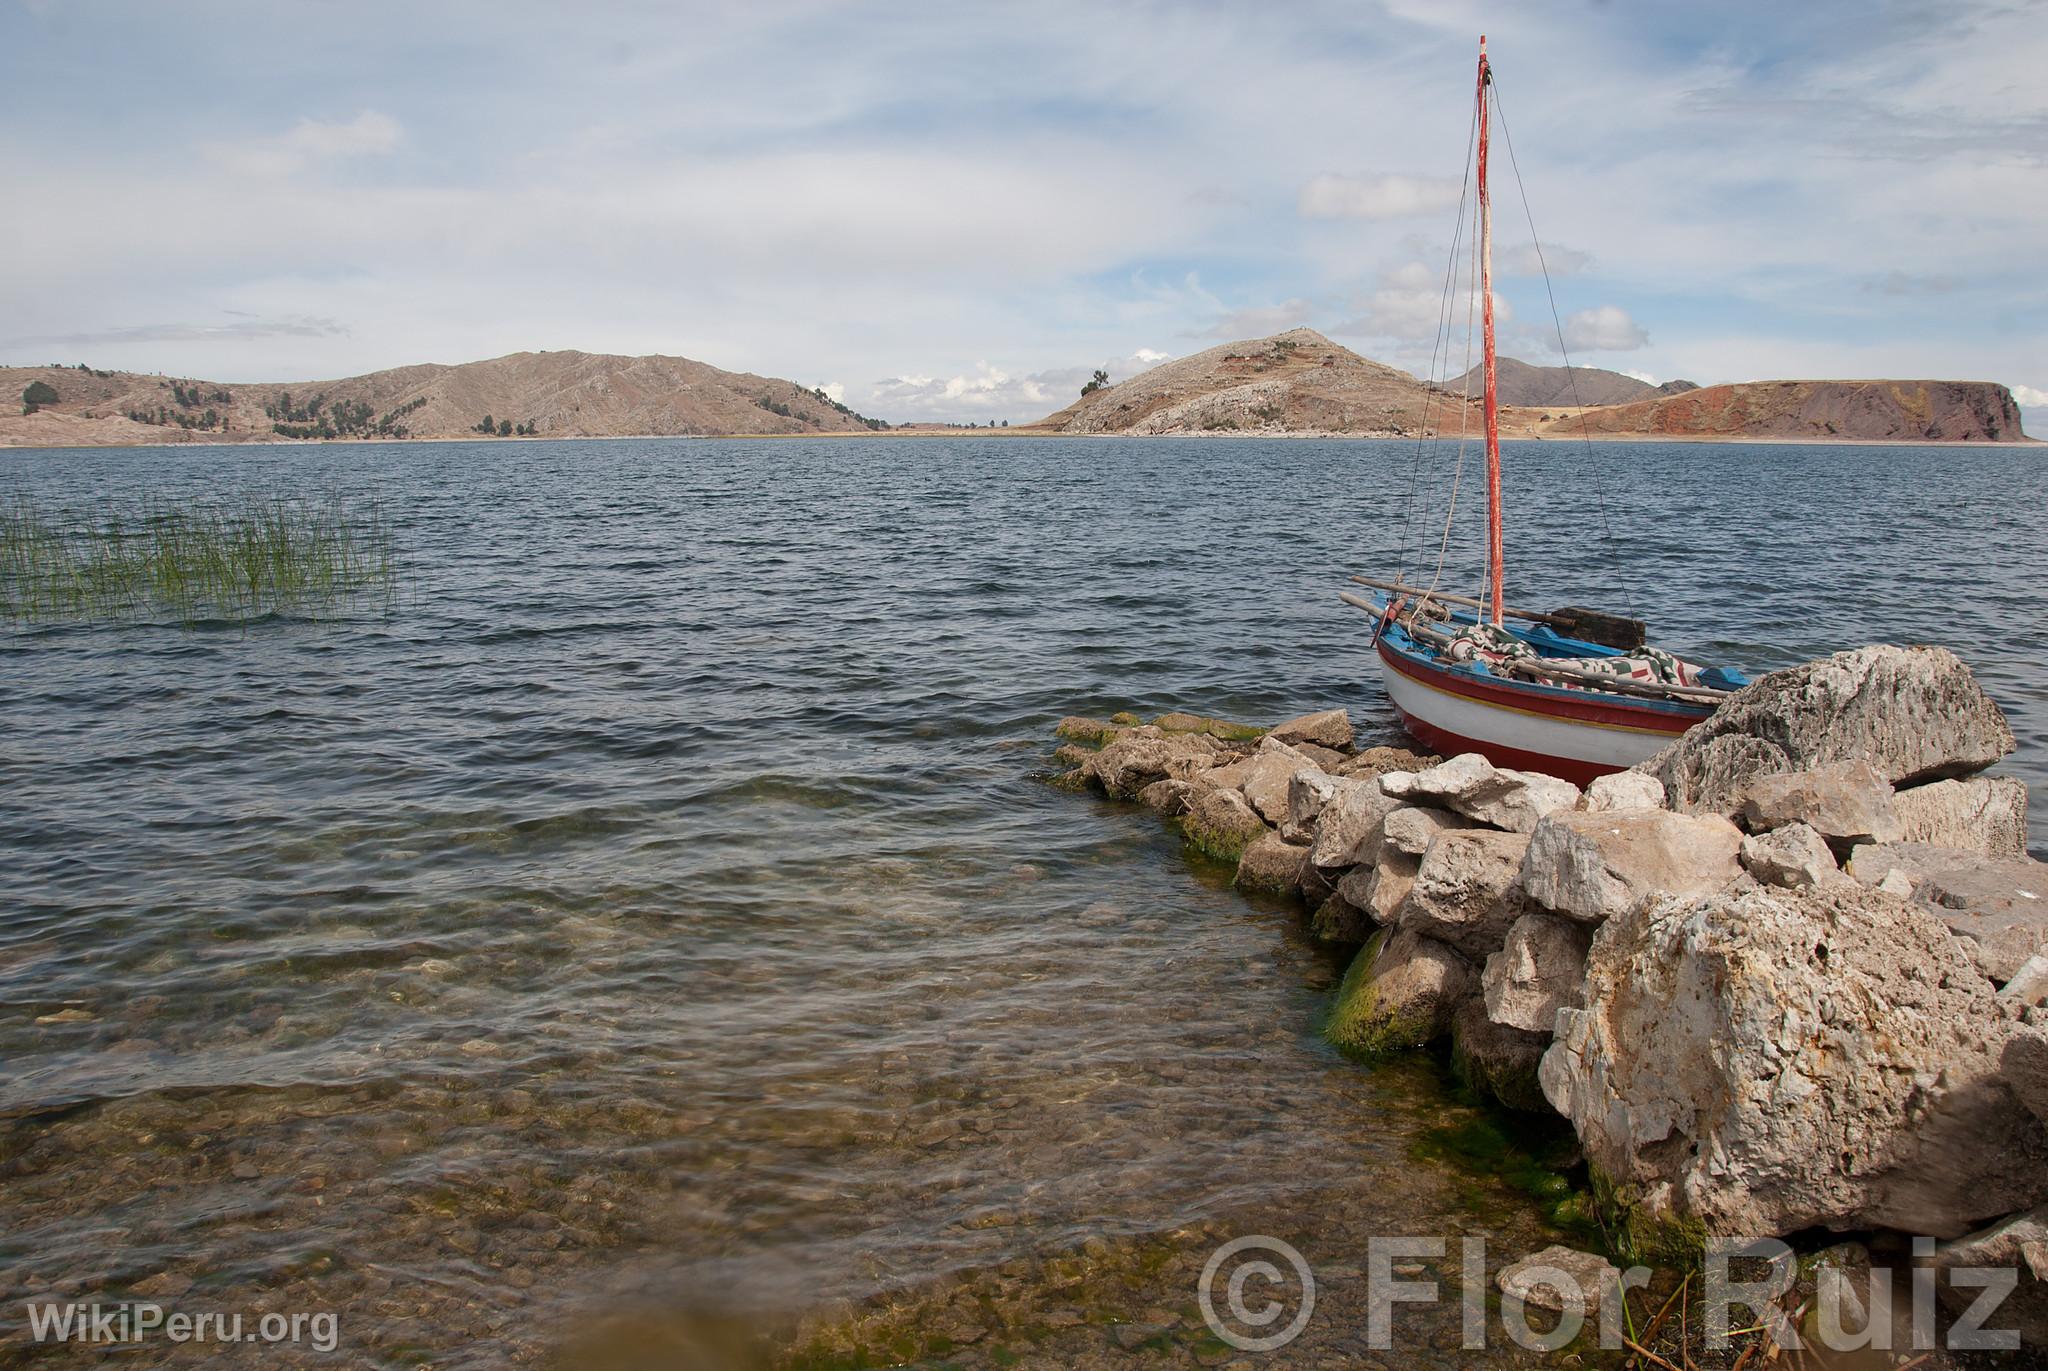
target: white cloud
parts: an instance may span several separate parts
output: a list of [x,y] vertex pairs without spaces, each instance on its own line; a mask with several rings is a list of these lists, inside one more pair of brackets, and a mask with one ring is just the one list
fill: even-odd
[[831,400],[838,403],[845,403],[846,388],[843,383],[835,382],[829,382],[817,388]]
[[1350,177],[1325,172],[1309,180],[1299,191],[1296,208],[1302,217],[1380,220],[1436,214],[1458,206],[1463,186],[1457,178],[1385,174]]
[[1229,312],[1207,328],[1191,332],[1186,336],[1232,340],[1259,338],[1304,325],[1311,308],[1308,301],[1296,297],[1273,305],[1246,307]]
[[870,405],[884,417],[944,422],[975,422],[1008,419],[1013,423],[1030,422],[1072,404],[1097,368],[1106,371],[1114,384],[1171,358],[1171,354],[1142,347],[1131,354],[1090,366],[1076,366],[1016,375],[983,361],[972,372],[945,377],[922,374],[905,375],[874,382],[862,407],[865,413]]
[[1519,245],[1496,255],[1496,270],[1503,275],[1535,277],[1547,273],[1552,278],[1577,275],[1586,271],[1593,264],[1590,254],[1555,243],[1545,244],[1540,253],[1535,242]]
[[[1375,289],[1361,302],[1359,315],[1332,327],[1332,333],[1380,339],[1408,345],[1427,345],[1436,338],[1441,325],[1449,339],[1463,340],[1468,321],[1476,331],[1479,317],[1476,292],[1468,292],[1462,279],[1453,283],[1448,309],[1445,304],[1445,273],[1417,260],[1383,272]],[[1494,292],[1496,326],[1504,326],[1515,317],[1510,302]],[[1468,314],[1467,297],[1474,301]]]
[[253,177],[287,176],[315,163],[344,158],[387,154],[396,150],[403,140],[403,129],[395,118],[367,109],[348,122],[302,119],[286,134],[234,142],[206,143],[201,151],[233,173]]
[[1636,323],[1625,310],[1612,304],[1572,313],[1564,322],[1564,347],[1575,352],[1634,350],[1649,346],[1648,333]]
[[2010,387],[2015,400],[2023,409],[2048,409],[2048,390],[2022,385],[2014,385]]

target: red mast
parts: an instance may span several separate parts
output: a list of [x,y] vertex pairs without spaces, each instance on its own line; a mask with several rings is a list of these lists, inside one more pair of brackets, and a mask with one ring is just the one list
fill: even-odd
[[1489,129],[1487,91],[1491,76],[1485,37],[1481,35],[1477,74],[1477,190],[1484,349],[1484,422],[1488,480],[1489,598],[1491,622],[1498,627],[1502,622],[1504,566],[1503,561],[1494,302],[1491,287],[1491,225],[1488,180]]

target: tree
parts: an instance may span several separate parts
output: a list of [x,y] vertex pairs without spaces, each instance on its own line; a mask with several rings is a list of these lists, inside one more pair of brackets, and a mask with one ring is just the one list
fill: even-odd
[[494,434],[496,430],[496,422],[488,412],[475,427],[475,431],[488,435]]
[[24,414],[32,414],[42,406],[57,403],[60,397],[57,391],[46,382],[38,380],[31,383],[24,391],[22,395]]
[[505,436],[512,436],[514,426],[512,421],[508,419],[500,421],[498,428],[498,435],[502,437]]
[[1102,369],[1096,369],[1093,374],[1091,380],[1082,388],[1081,395],[1085,397],[1107,387],[1110,383],[1106,371]]

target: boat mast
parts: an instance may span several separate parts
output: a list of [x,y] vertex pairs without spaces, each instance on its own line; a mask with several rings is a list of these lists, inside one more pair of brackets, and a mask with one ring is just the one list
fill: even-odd
[[1494,301],[1491,286],[1491,221],[1488,182],[1489,131],[1487,89],[1491,78],[1485,36],[1481,36],[1477,73],[1477,192],[1484,351],[1484,424],[1487,464],[1489,564],[1488,593],[1490,621],[1498,627],[1503,621],[1504,589]]

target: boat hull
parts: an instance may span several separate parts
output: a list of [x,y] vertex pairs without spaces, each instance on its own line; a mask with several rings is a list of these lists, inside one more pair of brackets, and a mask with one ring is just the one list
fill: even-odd
[[1404,650],[1383,634],[1376,647],[1387,692],[1409,733],[1444,756],[1477,751],[1498,765],[1562,777],[1582,786],[1596,776],[1622,770],[1648,759],[1713,711],[1710,706],[1625,698],[1615,695],[1526,684],[1441,665],[1422,654]]

